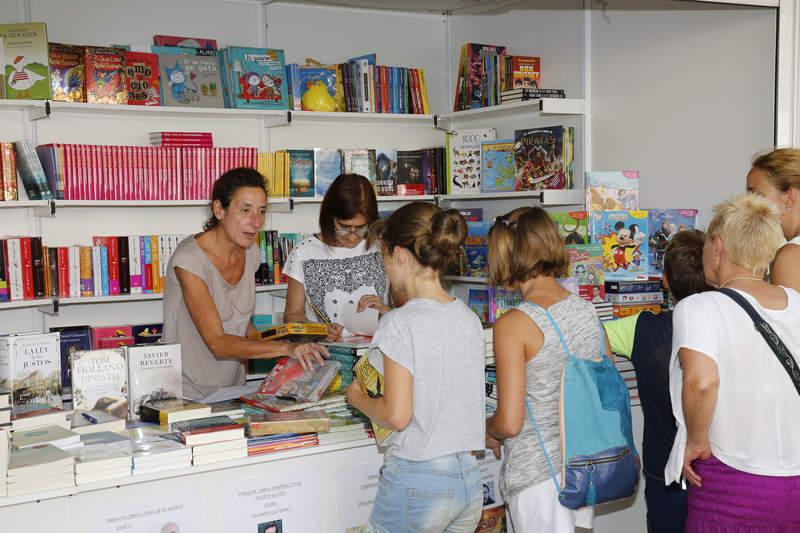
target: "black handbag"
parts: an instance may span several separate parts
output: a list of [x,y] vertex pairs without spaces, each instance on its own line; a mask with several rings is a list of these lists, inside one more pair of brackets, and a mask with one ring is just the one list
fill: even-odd
[[800,370],[794,357],[765,319],[761,317],[748,301],[736,291],[726,288],[722,288],[717,290],[728,296],[743,308],[753,321],[755,328],[762,336],[768,344],[791,379],[796,390],[800,395]]

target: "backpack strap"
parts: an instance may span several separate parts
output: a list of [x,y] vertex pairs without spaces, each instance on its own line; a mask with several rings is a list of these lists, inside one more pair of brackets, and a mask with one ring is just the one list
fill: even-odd
[[796,361],[791,353],[775,332],[770,325],[753,307],[740,293],[728,288],[722,288],[717,290],[726,295],[732,299],[749,315],[753,322],[756,330],[758,331],[767,343],[789,376],[796,390],[800,395],[800,372]]

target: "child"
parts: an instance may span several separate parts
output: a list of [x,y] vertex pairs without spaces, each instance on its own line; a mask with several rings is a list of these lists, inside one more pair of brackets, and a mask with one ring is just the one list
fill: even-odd
[[[494,327],[494,350],[496,363],[498,400],[496,412],[487,420],[487,447],[494,449],[498,459],[500,442],[504,449],[504,460],[501,469],[501,493],[507,503],[514,532],[533,532],[573,533],[577,521],[581,527],[590,526],[591,508],[577,512],[560,505],[547,464],[548,456],[555,472],[561,469],[559,406],[561,376],[568,359],[550,317],[557,323],[572,353],[579,358],[594,359],[605,344],[605,337],[592,305],[562,287],[556,279],[565,275],[568,265],[567,254],[556,226],[541,207],[523,207],[500,217],[489,232],[489,267],[491,283],[521,290],[523,302],[499,318]],[[534,411],[540,436],[546,450],[546,455],[527,410],[526,404]]]
[[[672,311],[656,314],[645,312],[633,316],[604,323],[613,353],[630,358],[635,368],[644,418],[644,430],[642,452],[648,527],[650,533],[671,533],[683,531],[687,515],[687,493],[677,484],[665,486],[663,473],[676,433],[669,392],[669,367],[673,334]],[[664,284],[677,300],[711,289],[705,282],[702,262],[704,235],[699,229],[675,233],[667,245],[664,256]]]
[[377,493],[369,525],[381,533],[416,530],[472,533],[477,526],[482,509],[482,483],[476,459],[470,452],[484,449],[485,400],[484,391],[484,371],[485,351],[482,328],[479,319],[464,303],[448,294],[441,285],[440,274],[459,259],[461,246],[466,239],[466,223],[457,210],[444,211],[430,203],[414,202],[399,209],[374,230],[382,245],[386,271],[392,287],[409,298],[404,305],[387,313],[381,318],[368,355],[370,363],[384,375],[384,396],[369,398],[356,382],[347,389],[346,398],[349,403],[379,424],[395,431],[384,442],[387,447]]

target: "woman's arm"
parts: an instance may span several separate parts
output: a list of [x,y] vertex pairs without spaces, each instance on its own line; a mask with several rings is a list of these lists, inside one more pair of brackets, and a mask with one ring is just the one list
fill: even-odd
[[304,285],[292,278],[288,278],[288,284],[286,302],[284,312],[284,323],[295,322],[308,322],[305,310],[306,298]]
[[770,270],[771,282],[774,285],[779,285],[791,288],[800,291],[800,245],[788,244],[780,248],[772,265]]
[[222,358],[253,359],[272,358],[282,356],[288,356],[298,359],[305,368],[309,368],[314,361],[321,364],[327,353],[325,348],[313,343],[300,344],[278,341],[259,341],[225,333],[216,307],[205,283],[197,276],[177,266],[174,270],[182,291],[183,298],[189,314],[208,348],[215,357]]
[[687,429],[687,443],[684,459],[684,473],[688,481],[700,487],[701,479],[692,468],[691,464],[694,460],[708,458],[711,454],[708,433],[714,414],[719,386],[719,376],[717,366],[714,360],[701,352],[681,347],[678,354],[683,372],[682,401],[683,411]]
[[487,435],[500,441],[518,435],[522,428],[526,414],[525,396],[526,392],[526,343],[521,339],[530,338],[528,349],[533,352],[538,352],[544,340],[541,330],[536,326],[535,335],[531,338],[531,320],[520,311],[512,310],[502,316],[494,326],[493,343],[495,357],[498,399],[496,412],[487,420]]
[[395,431],[402,431],[407,427],[413,416],[413,377],[407,369],[385,356],[384,361],[384,395],[376,398],[370,398],[363,391],[359,383],[354,381],[346,391],[346,400],[353,406],[378,424]]

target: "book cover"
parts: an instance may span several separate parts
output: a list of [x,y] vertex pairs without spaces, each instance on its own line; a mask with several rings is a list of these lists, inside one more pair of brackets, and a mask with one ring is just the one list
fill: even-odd
[[308,401],[318,401],[322,395],[336,376],[342,364],[334,360],[327,360],[321,365],[316,366],[310,370],[304,370],[297,360],[286,357],[280,359],[260,385],[256,394],[269,395],[284,399],[291,399],[299,402]]
[[392,148],[376,149],[376,187],[378,196],[392,196],[396,195],[397,176],[398,165],[397,158],[397,150]]
[[314,197],[315,193],[314,178],[314,150],[288,150],[289,158],[289,171],[290,197],[298,198],[301,197]]
[[126,50],[107,47],[86,47],[85,55],[86,97],[86,103],[121,104],[126,104],[128,95],[126,87],[125,64]]
[[221,88],[221,82],[218,58],[213,56],[169,54],[160,54],[158,58],[162,91],[162,105],[169,106],[200,107],[223,108],[224,104]]
[[573,278],[578,281],[578,295],[591,302],[602,302],[605,298],[603,259],[602,247],[597,244],[577,244],[566,246],[569,263],[567,277]]
[[376,150],[372,149],[342,149],[343,165],[343,173],[350,174],[357,174],[365,177],[375,186],[377,177],[376,172]]
[[142,421],[160,424],[167,424],[175,421],[206,417],[211,416],[211,407],[208,405],[194,402],[182,399],[152,399],[140,405],[139,416]]
[[161,338],[163,330],[163,324],[159,323],[155,323],[153,324],[135,324],[131,326],[132,335],[136,344],[150,344],[158,342]]
[[569,138],[568,130],[563,126],[515,130],[515,155],[516,177],[515,191],[530,191],[548,189],[565,189],[567,184],[567,168],[566,153],[569,148],[566,142]]
[[466,222],[479,222],[483,221],[483,208],[461,208],[457,210],[463,216]]
[[5,99],[48,99],[52,98],[50,77],[48,65],[48,48],[46,24],[38,22],[22,23],[0,24],[0,38],[3,42],[4,57],[0,58],[5,79]]
[[467,235],[464,246],[464,266],[462,270],[462,275],[473,277],[488,277],[488,233],[493,223],[485,221],[483,222],[467,222]]
[[129,394],[130,399],[129,420],[138,420],[140,416],[142,403],[158,400],[179,399],[183,398],[181,367],[181,353],[179,344],[146,344],[148,345],[127,346]]
[[[294,71],[297,75],[297,88],[294,92],[300,96],[301,110],[327,112],[344,111],[344,95],[340,94],[339,88],[340,84],[337,66],[333,65],[320,65],[316,66],[300,65]],[[343,102],[340,110],[340,100]]]
[[62,387],[71,387],[71,359],[73,354],[77,351],[92,350],[90,328],[88,325],[73,326],[55,327],[50,328],[50,332],[58,332],[60,337],[61,377]]
[[305,322],[301,323],[287,323],[273,326],[250,334],[249,337],[255,340],[280,340],[294,342],[306,341],[307,342],[315,342],[322,339],[327,336],[327,326],[323,323],[316,323]]
[[126,88],[128,92],[127,104],[132,105],[157,106],[161,105],[161,88],[158,55],[144,52],[127,52],[125,65],[126,83]]
[[586,211],[613,210],[639,210],[639,171],[588,171],[586,175]]
[[188,37],[165,35],[153,35],[153,43],[158,46],[176,46],[200,49],[208,49],[213,50],[217,49],[217,44],[216,40],[212,39],[196,37]]
[[455,135],[447,135],[447,151],[449,182],[449,194],[479,193],[481,189],[481,142],[496,140],[497,132],[493,127],[484,129],[460,130]]
[[[92,344],[92,348],[96,349],[100,348],[100,341],[104,339],[119,339],[132,338],[132,331],[131,326],[125,325],[120,325],[116,326],[96,326],[91,328]],[[125,343],[120,344],[116,344],[116,346],[121,346]]]
[[0,337],[0,387],[12,391],[12,405],[16,407],[32,404],[45,404],[55,408],[62,408],[59,333],[42,333],[40,334],[31,334],[9,335]]
[[489,322],[489,293],[488,289],[476,289],[470,288],[468,291],[468,299],[467,304],[478,316],[483,323]]
[[277,413],[269,413],[261,415],[248,415],[247,420],[248,436],[253,437],[259,436],[292,433],[324,433],[329,431],[330,425],[330,419],[324,410],[309,410],[308,411]]
[[632,211],[594,211],[590,213],[590,228],[591,242],[601,245],[603,249],[605,280],[634,280],[647,279],[649,271],[648,250],[648,212],[641,210]]
[[418,150],[397,150],[397,177],[396,194],[400,196],[414,196],[426,194],[425,187],[423,180],[422,155],[422,151]]
[[511,88],[516,89],[538,89],[540,86],[541,69],[540,64],[540,57],[534,56],[516,56],[510,56],[511,68],[510,67],[511,80]]
[[467,108],[479,108],[486,105],[487,95],[487,90],[490,85],[487,79],[490,73],[485,59],[490,56],[497,57],[505,56],[506,47],[502,46],[473,43],[466,43],[466,84]]
[[235,82],[232,87],[234,108],[247,108],[288,109],[288,104],[287,90],[285,80],[285,63],[283,50],[277,49],[234,47],[227,48],[230,70]]
[[481,191],[486,192],[502,192],[515,190],[515,174],[516,176],[514,153],[514,140],[498,140],[481,142]]
[[57,43],[49,43],[49,67],[52,97],[53,101],[64,101],[81,102],[85,101],[85,72],[84,59],[85,47]]
[[663,258],[669,241],[677,232],[696,228],[697,218],[697,209],[649,209],[648,214],[649,238],[649,263],[651,276],[661,276],[663,272]]
[[489,286],[489,322],[493,323],[507,311],[514,308],[522,302],[522,296],[519,290],[507,289],[503,287]]
[[584,244],[589,244],[588,223],[588,214],[584,211],[575,211],[571,212],[559,211],[548,211],[548,214],[551,219],[556,224],[559,234],[567,245]]
[[118,348],[97,350],[77,351],[72,355],[72,400],[74,409],[86,411],[99,410],[106,412],[120,418],[128,418],[128,386],[126,356],[124,349]]
[[342,172],[342,157],[341,153],[338,149],[314,148],[314,181],[317,196],[323,197],[332,183]]
[[[370,363],[368,354],[364,354],[354,366],[354,374],[364,393],[371,398],[379,397],[383,395],[384,387],[384,376]],[[394,431],[384,427],[371,420],[370,420],[377,443],[382,444]]]

